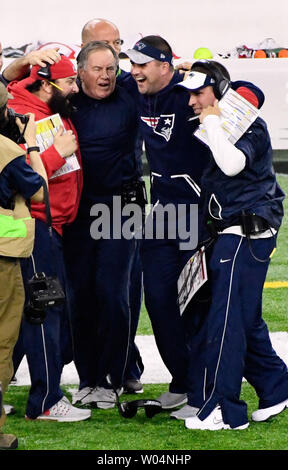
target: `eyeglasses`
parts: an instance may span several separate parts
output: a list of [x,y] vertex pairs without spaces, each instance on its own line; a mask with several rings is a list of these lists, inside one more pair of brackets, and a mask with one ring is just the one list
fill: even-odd
[[[120,39],[118,39],[112,42],[114,46],[120,47],[122,44],[123,46],[124,40]],[[109,41],[101,41],[104,42],[107,44],[109,44]]]

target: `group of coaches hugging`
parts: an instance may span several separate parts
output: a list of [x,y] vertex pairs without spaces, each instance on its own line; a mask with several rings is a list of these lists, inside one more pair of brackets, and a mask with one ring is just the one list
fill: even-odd
[[[252,415],[252,421],[264,421],[288,407],[288,368],[272,348],[267,327],[262,317],[262,290],[283,215],[284,194],[276,181],[272,165],[272,149],[266,124],[259,116],[233,146],[221,127],[219,101],[231,89],[259,110],[264,103],[264,94],[257,86],[245,81],[232,81],[224,65],[211,60],[194,62],[185,73],[173,67],[173,52],[168,42],[159,36],[146,36],[125,52],[131,63],[131,73],[120,70],[119,63],[122,42],[117,26],[105,19],[93,19],[83,27],[81,48],[76,67],[72,61],[54,49],[33,51],[9,64],[0,77],[0,375],[2,398],[23,357],[27,358],[31,381],[25,419],[69,422],[90,419],[92,407],[108,409],[119,405],[121,393],[143,393],[141,378],[144,367],[135,339],[143,296],[160,355],[172,378],[169,389],[156,400],[160,410],[172,410],[170,417],[184,421],[187,429],[246,429],[249,424],[246,403],[239,399],[243,376],[254,387],[259,398],[259,408]],[[184,267],[196,252],[207,265],[208,280],[192,299],[181,316],[179,307],[178,279]],[[79,377],[79,386],[70,403],[60,387],[62,368],[73,360]],[[153,236],[145,236],[147,198],[142,173],[143,143],[150,170],[150,196]],[[36,122],[53,120],[55,115],[61,118],[50,142],[41,149],[36,137]],[[142,225],[131,230],[129,238],[121,230],[129,218],[126,209],[131,203],[140,207]],[[172,235],[167,214],[162,218],[161,236],[157,236],[157,207],[174,207],[176,228]],[[0,431],[0,449],[18,447],[17,437]],[[197,243],[192,247],[182,235],[197,230]],[[101,207],[108,227],[104,234],[97,220]],[[206,144],[194,135],[200,123],[207,136]],[[5,408],[3,404],[0,421],[1,431],[5,421]],[[62,295],[58,300],[48,295],[58,289]],[[100,230],[95,234],[91,229],[93,221]],[[49,298],[42,300],[43,288]],[[197,212],[189,210],[197,205]]]

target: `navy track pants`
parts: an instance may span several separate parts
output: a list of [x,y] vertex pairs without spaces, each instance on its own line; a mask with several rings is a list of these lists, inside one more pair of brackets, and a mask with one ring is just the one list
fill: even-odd
[[[272,347],[267,327],[262,317],[262,293],[268,267],[270,261],[262,262],[258,261],[252,256],[247,239],[241,236],[229,234],[224,234],[219,236],[214,246],[209,265],[212,299],[205,331],[206,337],[206,346],[202,353],[205,358],[205,367],[198,371],[199,379],[202,383],[206,382],[205,397],[198,415],[200,419],[205,419],[219,403],[225,422],[233,428],[245,424],[248,420],[246,403],[240,399],[242,379],[244,376],[255,389],[259,398],[259,404],[260,408],[272,406],[288,398],[288,375],[287,366],[278,356]],[[268,259],[275,246],[275,237],[251,240],[250,245],[253,255],[262,260]],[[193,399],[189,398],[189,403],[193,406]]]
[[[46,317],[42,325],[35,325],[28,322],[23,315],[19,337],[14,350],[13,359],[15,374],[25,354],[26,355],[30,374],[31,384],[26,410],[27,416],[34,419],[59,401],[63,396],[63,392],[60,387],[60,383],[63,366],[71,362],[73,358],[71,328],[67,300],[63,305],[46,308]],[[36,271],[43,272],[48,276],[53,275],[57,276],[65,293],[66,283],[66,276],[63,255],[63,247],[62,238],[53,229],[53,245],[50,239],[47,225],[36,219],[35,240],[33,255]],[[22,275],[26,292],[26,283],[34,274],[32,261],[31,257],[21,261]]]

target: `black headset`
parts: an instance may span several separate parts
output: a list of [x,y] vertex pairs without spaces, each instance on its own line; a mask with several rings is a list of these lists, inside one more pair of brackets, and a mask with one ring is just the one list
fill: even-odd
[[46,63],[46,65],[40,68],[37,72],[37,73],[39,76],[40,77],[49,80],[51,79],[51,75],[50,64],[48,63]]
[[118,397],[117,404],[118,410],[120,415],[125,418],[132,418],[136,415],[139,408],[144,408],[145,412],[147,418],[153,418],[154,416],[162,411],[162,406],[160,402],[156,400],[146,399],[135,400],[128,402],[122,402],[121,404]]
[[229,73],[223,65],[214,61],[208,60],[203,59],[195,62],[192,64],[191,71],[195,70],[199,70],[201,67],[201,72],[207,72],[207,75],[211,76],[215,81],[213,85],[213,91],[216,99],[220,100],[225,93],[227,92],[231,85]]

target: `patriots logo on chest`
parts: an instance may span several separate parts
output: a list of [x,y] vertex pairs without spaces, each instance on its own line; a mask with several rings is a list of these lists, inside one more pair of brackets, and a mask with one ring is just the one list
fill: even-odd
[[158,117],[141,117],[141,120],[148,125],[148,126],[153,128],[153,132],[161,136],[168,142],[171,138],[172,132],[174,126],[175,118],[175,114],[169,114],[165,115],[161,115]]

